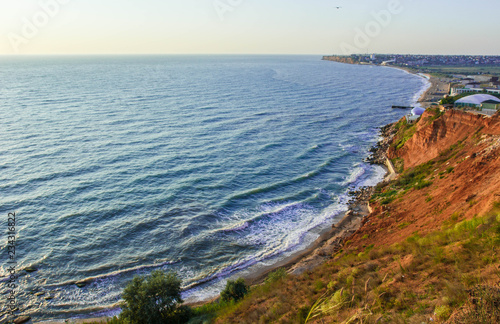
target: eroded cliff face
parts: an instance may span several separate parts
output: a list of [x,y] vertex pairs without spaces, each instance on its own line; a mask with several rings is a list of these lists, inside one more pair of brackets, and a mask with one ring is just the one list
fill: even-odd
[[493,204],[500,201],[500,113],[490,118],[458,111],[448,111],[438,118],[434,112],[426,112],[416,126],[416,132],[398,149],[393,145],[389,150],[389,158],[402,158],[404,162],[405,175],[421,168],[423,163],[427,163],[424,181],[428,185],[411,189],[404,192],[391,182],[381,192],[397,191],[394,201],[386,204],[379,200],[372,204],[373,211],[366,220],[366,224],[353,236],[353,242],[369,235],[371,243],[384,245],[400,242],[415,232],[423,234],[441,227],[443,222],[451,218],[468,219],[477,215],[481,216],[492,208]]
[[426,111],[421,119],[416,125],[417,129],[415,133],[405,144],[401,149],[397,150],[391,148],[388,155],[392,158],[397,157],[403,158],[405,170],[428,161],[438,156],[452,145],[465,140],[474,134],[491,135],[500,135],[500,115],[498,114],[492,117],[488,117],[481,115],[463,112],[455,110],[451,110],[433,121],[435,116],[433,112]]

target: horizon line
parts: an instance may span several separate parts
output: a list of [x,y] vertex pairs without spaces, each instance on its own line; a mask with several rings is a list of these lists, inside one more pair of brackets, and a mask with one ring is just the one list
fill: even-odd
[[355,53],[347,55],[343,54],[333,54],[311,53],[29,53],[25,54],[19,53],[15,53],[11,54],[0,54],[0,57],[16,57],[39,56],[182,56],[198,56],[207,55],[214,56],[218,55],[221,56],[228,55],[235,56],[239,55],[244,56],[248,56],[252,55],[257,56],[286,56],[284,55],[293,56],[310,56],[314,55],[323,56],[350,56],[357,55],[355,56],[364,55],[398,55],[433,56],[500,56],[500,54],[436,54],[414,53]]

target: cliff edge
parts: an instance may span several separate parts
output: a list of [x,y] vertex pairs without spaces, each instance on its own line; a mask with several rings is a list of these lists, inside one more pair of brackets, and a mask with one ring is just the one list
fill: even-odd
[[452,216],[462,220],[483,214],[490,210],[495,202],[500,200],[500,113],[490,117],[453,110],[443,113],[436,110],[427,110],[415,125],[407,125],[404,119],[399,122],[399,129],[388,151],[388,156],[399,169],[401,175],[394,181],[377,187],[377,192],[372,200],[374,212],[364,222],[370,224],[362,227],[354,238],[370,235],[374,244],[391,244],[403,240],[414,232],[425,233],[433,231]]

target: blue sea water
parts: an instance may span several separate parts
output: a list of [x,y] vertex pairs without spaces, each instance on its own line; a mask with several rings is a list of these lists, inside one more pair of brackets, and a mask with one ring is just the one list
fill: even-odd
[[[378,127],[398,119],[406,112],[390,109],[391,104],[412,105],[428,81],[396,69],[335,63],[313,56],[97,56],[90,57],[0,57],[0,210],[5,238],[1,240],[2,267],[0,296],[6,297],[8,274],[7,214],[16,212],[17,302],[21,312],[30,314],[36,319],[66,318],[70,315],[89,315],[102,310],[115,309],[123,288],[134,275],[147,274],[156,269],[177,271],[183,280],[185,298],[193,302],[217,295],[227,279],[244,275],[275,263],[306,247],[317,238],[320,231],[335,222],[346,209],[348,188],[377,183],[383,175],[383,168],[362,162],[378,138]],[[33,265],[39,270],[30,274],[20,269]],[[73,282],[86,279],[88,285],[79,289]],[[2,300],[2,314],[0,320],[5,318],[5,304]]]

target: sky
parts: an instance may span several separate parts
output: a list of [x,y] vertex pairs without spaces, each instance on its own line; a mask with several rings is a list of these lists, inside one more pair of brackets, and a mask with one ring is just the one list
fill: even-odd
[[471,1],[467,0],[263,0],[0,0],[0,55],[77,54],[318,54],[322,55],[364,53],[500,55],[500,0]]

